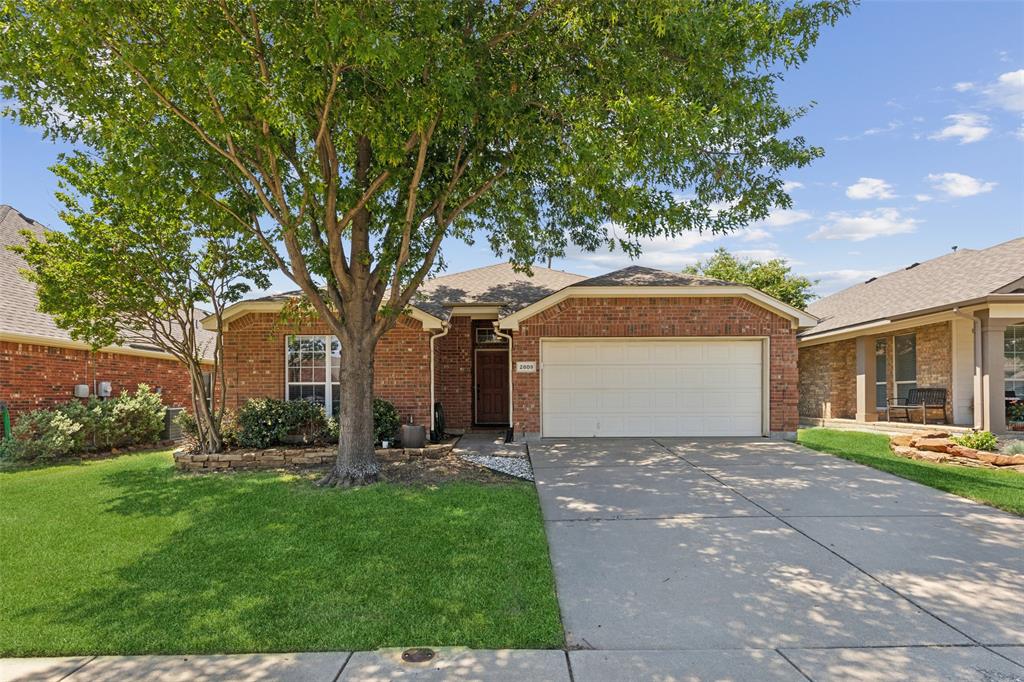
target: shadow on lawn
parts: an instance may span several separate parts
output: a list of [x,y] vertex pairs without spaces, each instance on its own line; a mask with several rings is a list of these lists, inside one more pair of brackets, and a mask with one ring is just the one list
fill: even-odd
[[558,646],[559,627],[541,521],[518,512],[537,505],[529,488],[458,485],[423,490],[382,485],[347,491],[319,490],[303,480],[275,475],[183,476],[163,467],[115,472],[103,480],[116,493],[104,513],[124,516],[175,517],[183,527],[116,571],[115,581],[24,611],[16,617],[42,623],[72,623],[80,635],[46,653],[203,653],[346,650],[421,643],[495,647]]

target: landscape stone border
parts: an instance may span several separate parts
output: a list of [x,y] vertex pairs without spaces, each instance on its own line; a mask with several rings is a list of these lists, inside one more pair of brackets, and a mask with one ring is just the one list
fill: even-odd
[[920,431],[912,434],[893,436],[890,440],[890,447],[894,454],[911,459],[978,467],[1024,467],[1024,454],[1011,455],[977,450],[957,444],[951,440],[949,433]]
[[[336,447],[275,447],[264,449],[237,449],[215,454],[193,454],[183,449],[176,450],[173,455],[176,468],[183,471],[205,472],[212,471],[290,469],[320,467],[332,464],[336,456]],[[422,448],[392,448],[375,450],[378,460],[390,462],[407,460],[422,457],[437,459],[447,456],[452,450],[456,441],[429,445]]]

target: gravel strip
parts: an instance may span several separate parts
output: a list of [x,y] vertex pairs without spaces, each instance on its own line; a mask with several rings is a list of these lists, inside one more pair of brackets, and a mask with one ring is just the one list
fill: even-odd
[[534,481],[534,476],[532,468],[528,459],[521,457],[507,457],[479,455],[461,454],[462,459],[498,472],[529,481]]

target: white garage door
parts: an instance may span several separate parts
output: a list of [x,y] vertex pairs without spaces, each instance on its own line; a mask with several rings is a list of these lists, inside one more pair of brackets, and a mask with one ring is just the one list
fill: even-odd
[[762,342],[758,340],[643,340],[543,340],[541,349],[542,435],[546,437],[640,436],[762,436]]

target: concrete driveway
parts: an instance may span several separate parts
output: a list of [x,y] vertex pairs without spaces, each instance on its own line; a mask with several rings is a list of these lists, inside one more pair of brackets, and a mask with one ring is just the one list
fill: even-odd
[[575,680],[684,679],[929,679],[1024,680],[1024,519],[790,443],[756,440],[611,439],[546,441],[529,446],[556,575],[560,606]]

